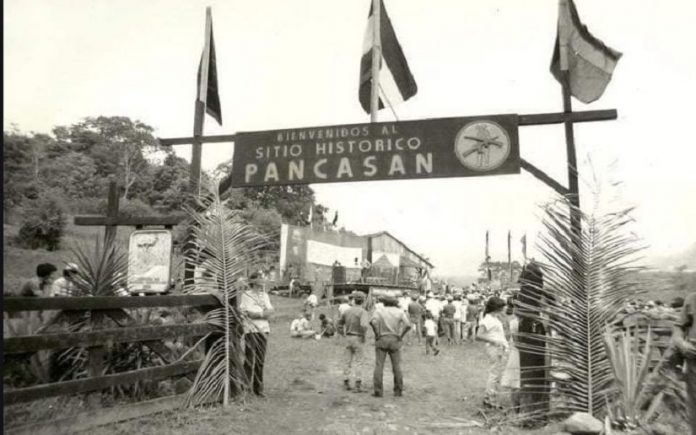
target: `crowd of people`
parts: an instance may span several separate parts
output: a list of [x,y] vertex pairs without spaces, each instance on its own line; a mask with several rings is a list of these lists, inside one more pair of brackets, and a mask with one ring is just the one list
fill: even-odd
[[448,294],[405,292],[399,296],[389,294],[375,298],[367,310],[367,295],[359,290],[337,298],[337,315],[335,320],[324,314],[320,314],[318,323],[313,320],[318,298],[311,294],[306,297],[302,310],[290,325],[290,337],[301,339],[318,339],[340,336],[344,341],[343,361],[344,389],[358,392],[363,391],[363,363],[368,330],[372,329],[375,339],[375,365],[373,377],[373,394],[379,398],[383,395],[382,380],[386,356],[391,359],[394,378],[394,394],[399,397],[403,391],[403,376],[401,370],[401,346],[424,345],[424,355],[434,357],[441,353],[443,347],[457,346],[477,340],[485,343],[486,353],[489,360],[489,374],[484,405],[488,407],[500,407],[499,395],[502,388],[510,388],[514,402],[520,384],[519,367],[519,355],[513,343],[513,336],[517,331],[518,322],[511,303],[504,298],[509,295],[488,291],[474,286],[467,291]]

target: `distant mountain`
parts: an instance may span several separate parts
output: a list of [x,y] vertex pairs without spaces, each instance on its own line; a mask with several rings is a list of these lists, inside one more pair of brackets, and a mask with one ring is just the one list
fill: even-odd
[[672,270],[683,265],[687,267],[688,270],[696,270],[696,243],[695,243],[681,253],[664,256],[659,256],[648,258],[646,262],[648,266],[663,270]]

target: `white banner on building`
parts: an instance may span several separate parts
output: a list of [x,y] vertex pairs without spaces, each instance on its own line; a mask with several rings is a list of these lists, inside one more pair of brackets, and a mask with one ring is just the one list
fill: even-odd
[[[360,267],[362,260],[362,248],[343,247],[311,240],[307,240],[307,262],[321,265],[332,266],[337,260],[343,267],[350,268]],[[358,266],[354,265],[356,257],[358,261]]]
[[280,250],[279,269],[281,276],[285,272],[287,259],[286,254],[288,234],[288,224],[281,224],[280,241]]

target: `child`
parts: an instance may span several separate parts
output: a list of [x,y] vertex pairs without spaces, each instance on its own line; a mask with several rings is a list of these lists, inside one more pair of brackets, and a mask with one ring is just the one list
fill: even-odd
[[483,318],[480,323],[477,333],[478,340],[486,342],[486,353],[488,358],[489,368],[489,373],[486,388],[486,392],[483,404],[486,407],[501,408],[497,401],[497,395],[500,385],[501,379],[507,360],[507,353],[509,346],[505,337],[505,333],[503,324],[499,318],[506,306],[506,302],[497,297],[491,297],[488,301],[485,308]]
[[426,311],[425,317],[426,317],[423,327],[426,337],[426,355],[430,355],[430,351],[432,348],[434,355],[438,355],[440,351],[436,346],[437,329],[438,331],[437,325],[434,320],[433,314],[429,311]]
[[335,332],[335,328],[333,322],[324,315],[326,314],[320,314],[319,318],[321,323],[321,328],[320,335],[323,337],[330,337],[334,336]]

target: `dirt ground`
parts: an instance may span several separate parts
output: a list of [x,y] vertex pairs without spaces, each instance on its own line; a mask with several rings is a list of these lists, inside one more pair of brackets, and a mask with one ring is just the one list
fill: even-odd
[[[438,357],[425,355],[424,345],[403,346],[404,397],[393,397],[391,365],[387,362],[384,379],[384,398],[373,398],[369,392],[357,393],[342,390],[342,339],[337,337],[318,340],[302,340],[289,338],[289,321],[299,310],[299,302],[274,297],[278,315],[273,322],[265,373],[266,399],[248,397],[235,403],[227,410],[220,407],[170,412],[100,428],[89,432],[109,435],[138,433],[143,434],[271,434],[308,433],[315,434],[448,433],[477,434],[491,432],[482,426],[487,420],[480,412],[487,370],[482,343],[472,343],[443,347]],[[369,337],[362,383],[371,389],[374,364],[374,340]],[[558,432],[558,425],[551,426],[533,431],[522,431],[512,426],[500,427],[499,433],[525,433],[544,434]]]

